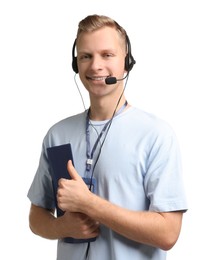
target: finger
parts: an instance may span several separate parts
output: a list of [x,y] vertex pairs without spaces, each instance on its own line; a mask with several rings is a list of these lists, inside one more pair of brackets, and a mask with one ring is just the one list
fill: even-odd
[[64,178],[60,178],[58,181],[58,190],[60,187],[64,187],[65,182],[68,181],[68,180]]
[[73,180],[78,180],[82,179],[77,172],[74,167],[71,160],[69,160],[67,164],[67,169],[70,176]]

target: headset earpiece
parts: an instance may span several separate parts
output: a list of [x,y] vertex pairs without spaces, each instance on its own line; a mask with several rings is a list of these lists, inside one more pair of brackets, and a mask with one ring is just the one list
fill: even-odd
[[126,35],[127,49],[127,54],[125,58],[125,70],[129,72],[129,70],[130,72],[136,62],[132,55],[131,50],[131,46],[130,41],[128,35]]
[[74,57],[72,63],[72,67],[75,73],[78,73],[77,58],[78,57]]
[[131,71],[131,70],[136,62],[135,61],[132,55],[127,54],[125,60],[125,70],[127,71]]
[[77,58],[75,55],[76,41],[76,39],[75,39],[72,50],[72,67],[74,72],[77,73],[78,73]]

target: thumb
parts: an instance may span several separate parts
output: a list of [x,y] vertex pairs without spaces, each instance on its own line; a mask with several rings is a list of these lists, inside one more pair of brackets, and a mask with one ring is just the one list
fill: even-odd
[[71,160],[69,160],[67,164],[67,169],[70,176],[73,180],[77,180],[81,179],[81,178],[75,169],[73,165]]

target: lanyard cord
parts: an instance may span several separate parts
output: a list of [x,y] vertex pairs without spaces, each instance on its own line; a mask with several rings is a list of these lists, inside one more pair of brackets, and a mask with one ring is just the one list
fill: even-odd
[[87,147],[86,152],[87,158],[86,167],[86,171],[90,172],[89,171],[91,170],[91,166],[93,162],[93,157],[94,153],[96,150],[98,144],[102,136],[105,132],[108,126],[110,126],[111,123],[113,118],[114,117],[120,114],[124,110],[128,103],[126,100],[124,104],[117,113],[114,113],[113,117],[109,120],[107,121],[102,130],[98,136],[96,141],[92,149],[92,151],[90,151],[90,132],[89,127],[91,124],[89,118],[89,109],[88,111],[86,121],[86,139]]

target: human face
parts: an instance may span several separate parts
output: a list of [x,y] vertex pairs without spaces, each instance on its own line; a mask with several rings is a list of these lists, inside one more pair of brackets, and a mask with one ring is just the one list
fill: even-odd
[[85,87],[89,92],[91,96],[101,96],[111,94],[112,92],[121,91],[123,84],[122,80],[115,84],[111,85],[106,85],[105,80],[108,76],[113,76],[117,78],[122,78],[125,72],[124,67],[125,57],[126,53],[124,41],[117,31],[113,28],[108,27],[104,27],[93,32],[84,32],[78,37],[77,42],[77,60],[80,78],[82,82]]

